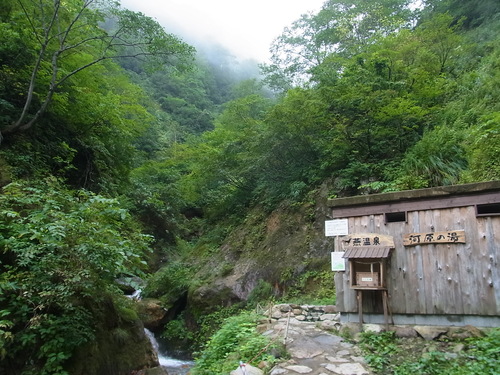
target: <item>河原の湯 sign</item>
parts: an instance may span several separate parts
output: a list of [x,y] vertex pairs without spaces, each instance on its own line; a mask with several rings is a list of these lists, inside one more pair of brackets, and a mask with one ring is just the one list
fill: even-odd
[[465,230],[452,230],[454,231],[437,232],[433,232],[415,233],[405,234],[403,238],[403,246],[410,246],[428,244],[458,243],[465,243]]

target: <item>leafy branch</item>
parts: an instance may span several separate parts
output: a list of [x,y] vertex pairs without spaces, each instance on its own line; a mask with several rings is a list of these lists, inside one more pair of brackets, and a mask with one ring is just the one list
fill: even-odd
[[[24,105],[16,120],[2,130],[3,134],[8,134],[29,129],[35,124],[46,111],[54,95],[64,82],[76,74],[106,60],[145,57],[155,61],[156,65],[169,64],[183,65],[192,57],[193,48],[182,42],[176,37],[165,32],[157,22],[142,14],[118,8],[114,2],[107,0],[85,0],[81,2],[74,1],[63,2],[59,0],[29,1],[17,0],[24,18],[28,25],[37,52],[25,93]],[[79,57],[77,65],[73,66],[66,62],[67,57],[75,54]],[[35,95],[40,98],[34,115],[29,116],[34,104]],[[103,28],[105,22],[117,24],[108,31]],[[36,91],[37,85],[46,86],[40,93]],[[49,72],[50,79],[47,83],[43,78]],[[3,136],[0,132],[0,143]]]

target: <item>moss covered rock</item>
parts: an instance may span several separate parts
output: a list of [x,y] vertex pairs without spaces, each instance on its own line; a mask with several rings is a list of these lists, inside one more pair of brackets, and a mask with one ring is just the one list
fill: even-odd
[[95,320],[95,340],[79,348],[71,359],[71,363],[66,368],[71,375],[128,375],[135,371],[159,366],[157,355],[144,331],[143,323],[137,318],[137,313],[131,313],[123,314],[123,310],[128,312],[129,308],[122,306],[119,302],[108,299],[98,306],[93,307]]

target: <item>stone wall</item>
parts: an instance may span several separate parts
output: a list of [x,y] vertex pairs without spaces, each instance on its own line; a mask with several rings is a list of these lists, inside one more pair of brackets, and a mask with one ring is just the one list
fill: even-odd
[[[268,323],[276,323],[284,325],[290,324],[295,325],[302,322],[317,322],[316,326],[321,329],[339,331],[341,335],[348,336],[355,341],[360,341],[360,333],[364,331],[379,332],[385,331],[385,324],[366,324],[361,325],[357,322],[341,322],[339,313],[334,305],[308,305],[286,304],[279,304],[271,307],[265,311],[261,311],[268,319]],[[461,339],[473,337],[481,337],[488,329],[482,329],[471,325],[463,326],[419,325],[410,324],[406,325],[397,325],[391,324],[388,329],[395,332],[396,337],[411,338],[419,337],[428,340],[433,340],[445,337],[449,339]]]
[[323,322],[327,321],[332,322],[338,322],[340,319],[340,313],[337,312],[335,305],[308,305],[286,304],[278,304],[267,310],[264,314],[273,320],[288,319],[288,318],[300,321],[315,322]]
[[[355,341],[360,341],[360,332],[381,332],[386,330],[385,324],[367,324],[365,323],[361,325],[357,322],[341,322],[339,313],[334,305],[320,305],[322,306],[287,304],[279,304],[259,312],[267,316],[266,323],[260,328],[262,332],[266,332],[269,328],[269,324],[277,324],[282,326],[295,325],[302,323],[317,323],[313,325],[318,328],[330,331],[338,331],[341,336],[349,337]],[[409,324],[397,325],[391,324],[388,331],[393,331],[397,337],[408,338],[415,338],[419,337],[428,341],[445,338],[454,340],[475,337],[481,337],[489,330],[488,328],[482,329],[471,325],[463,326],[421,325]]]

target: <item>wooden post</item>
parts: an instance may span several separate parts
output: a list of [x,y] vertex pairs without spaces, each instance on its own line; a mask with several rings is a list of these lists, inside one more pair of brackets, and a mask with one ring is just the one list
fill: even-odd
[[291,311],[289,311],[288,314],[287,322],[286,326],[285,333],[283,341],[283,345],[286,346],[286,344],[288,333],[290,321],[291,313]]
[[387,290],[383,289],[385,290],[382,290],[383,303],[384,319],[386,331],[390,330],[389,329],[388,316],[388,299]]
[[387,290],[386,289],[387,297],[387,304],[388,312],[390,319],[391,326],[392,325],[394,325],[394,321],[391,308],[390,305],[390,300],[389,295]]
[[379,284],[380,286],[385,288],[386,287],[386,283],[385,279],[386,275],[385,274],[385,270],[387,263],[385,259],[379,262],[380,276],[380,282]]
[[362,328],[363,322],[363,313],[362,309],[363,305],[362,300],[362,290],[358,290],[360,289],[356,290],[358,303],[358,308],[359,320],[360,328]]

